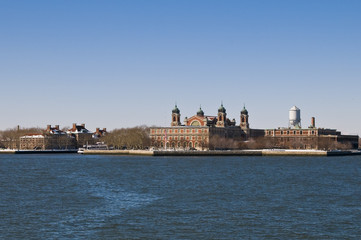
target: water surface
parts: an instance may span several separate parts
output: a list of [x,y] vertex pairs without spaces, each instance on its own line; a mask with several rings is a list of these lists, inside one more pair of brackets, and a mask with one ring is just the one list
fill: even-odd
[[0,239],[359,239],[361,235],[361,156],[333,157],[166,157],[90,156],[72,154],[66,155],[0,155]]

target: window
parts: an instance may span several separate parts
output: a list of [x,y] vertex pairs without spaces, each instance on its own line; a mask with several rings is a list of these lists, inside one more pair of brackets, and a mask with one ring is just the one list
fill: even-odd
[[196,120],[192,122],[191,125],[192,126],[200,126],[200,122]]

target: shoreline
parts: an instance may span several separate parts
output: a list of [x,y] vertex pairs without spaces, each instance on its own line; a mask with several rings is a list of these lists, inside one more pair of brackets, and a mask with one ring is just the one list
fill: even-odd
[[[186,151],[164,150],[86,150],[81,154],[90,155],[123,155],[146,156],[338,156],[361,155],[361,150],[336,150],[332,151],[316,150],[300,150],[278,149],[263,149],[261,150],[219,150],[197,151]],[[0,154],[67,154],[76,153],[79,151],[75,149],[67,150],[15,150],[3,149],[5,150],[0,150]]]
[[349,150],[345,151],[334,151],[312,150],[295,150],[273,149],[265,149],[263,150],[220,150],[198,151],[168,151],[164,150],[160,151],[138,150],[85,150],[83,154],[90,155],[132,155],[155,156],[340,156],[357,155],[361,155],[361,151],[353,151]]
[[0,154],[64,154],[77,153],[78,150],[77,149],[61,150],[53,149],[55,150],[20,150],[6,149],[4,150],[0,150]]

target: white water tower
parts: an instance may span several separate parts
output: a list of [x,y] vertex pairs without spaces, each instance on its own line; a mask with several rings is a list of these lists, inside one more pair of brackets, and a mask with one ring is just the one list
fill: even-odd
[[300,109],[295,106],[293,106],[289,111],[289,127],[294,128],[301,128],[301,124]]

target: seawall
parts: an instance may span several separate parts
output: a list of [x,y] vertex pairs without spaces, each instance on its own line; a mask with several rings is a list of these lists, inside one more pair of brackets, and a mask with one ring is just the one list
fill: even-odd
[[336,156],[357,155],[361,155],[361,151],[333,151],[311,150],[285,150],[277,149],[275,150],[269,149],[265,150],[223,150],[201,151],[160,151],[138,150],[85,150],[83,154],[104,155],[133,155],[156,156]]
[[141,155],[150,156],[154,156],[154,151],[142,150],[84,150],[84,153],[82,154],[97,155],[135,155]]
[[0,150],[0,154],[64,154],[73,153],[77,153],[77,149],[65,150],[9,150],[5,149],[7,150]]

